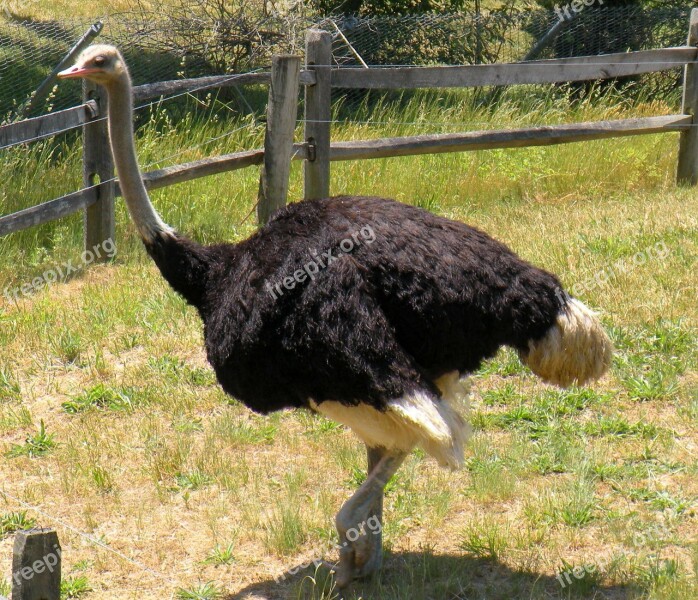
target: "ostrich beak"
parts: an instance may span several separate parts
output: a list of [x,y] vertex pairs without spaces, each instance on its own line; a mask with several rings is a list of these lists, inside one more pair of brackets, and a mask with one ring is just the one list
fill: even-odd
[[76,65],[58,73],[57,77],[61,79],[76,78],[80,78],[95,73],[99,71],[98,69],[83,67]]

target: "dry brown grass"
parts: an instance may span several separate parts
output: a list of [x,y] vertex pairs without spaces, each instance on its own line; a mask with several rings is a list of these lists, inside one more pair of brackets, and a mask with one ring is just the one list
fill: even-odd
[[[44,20],[60,20],[68,18],[106,16],[130,11],[136,8],[139,3],[134,0],[93,0],[89,2],[77,2],[73,0],[5,0],[0,5],[4,6],[12,13],[18,16]],[[167,4],[167,0],[163,3],[157,3],[149,0],[145,0],[140,3],[144,8],[155,9]]]

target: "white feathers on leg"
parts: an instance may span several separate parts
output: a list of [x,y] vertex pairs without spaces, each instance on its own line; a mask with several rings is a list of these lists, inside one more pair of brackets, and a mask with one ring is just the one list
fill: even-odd
[[311,407],[318,412],[350,428],[368,447],[382,447],[388,450],[398,450],[407,453],[419,445],[440,464],[454,469],[463,465],[463,447],[470,435],[470,428],[459,411],[467,409],[468,387],[459,381],[458,374],[454,372],[444,376],[435,382],[443,395],[440,399],[427,392],[419,391],[389,401],[385,412],[364,404],[352,407],[333,401],[326,401],[318,404],[311,400]]

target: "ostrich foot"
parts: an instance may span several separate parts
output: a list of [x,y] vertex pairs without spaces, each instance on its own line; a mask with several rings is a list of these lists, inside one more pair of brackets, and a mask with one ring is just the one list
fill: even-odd
[[369,521],[373,527],[381,522],[373,515],[369,515],[366,519],[344,518],[341,512],[337,516],[337,530],[339,534],[339,563],[335,569],[337,573],[337,587],[342,588],[347,586],[355,579],[367,576],[380,569],[383,559],[383,546],[379,535],[375,535],[366,525]]
[[367,479],[352,497],[343,505],[336,518],[336,524],[339,537],[339,563],[336,569],[336,584],[341,589],[350,584],[353,579],[367,576],[379,569],[382,563],[382,512],[383,490],[388,480],[396,472],[406,456],[404,452],[389,452],[384,449],[368,448],[369,472]]

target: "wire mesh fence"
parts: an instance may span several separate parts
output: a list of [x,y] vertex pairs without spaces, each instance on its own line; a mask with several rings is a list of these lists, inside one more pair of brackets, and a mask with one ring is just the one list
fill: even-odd
[[[0,115],[5,121],[19,116],[22,108],[39,85],[79,38],[90,28],[94,21],[86,19],[41,22],[29,21],[4,21],[0,18]],[[121,48],[129,62],[135,84],[212,74],[214,70],[204,57],[194,56],[178,56],[168,50],[162,31],[153,15],[134,14],[105,18],[103,29],[96,41],[114,44]],[[37,109],[38,113],[65,108],[76,104],[81,98],[80,84],[75,82],[62,82]]]
[[[108,17],[98,41],[119,45],[130,64],[135,84],[171,79],[249,70],[267,65],[273,52],[302,51],[305,30],[314,25],[332,33],[334,62],[340,66],[443,65],[489,63],[543,58],[568,57],[681,45],[685,42],[690,8],[645,10],[635,5],[582,10],[560,24],[560,14],[549,11],[501,11],[479,15],[459,13],[369,17],[344,16],[315,18],[304,13],[268,16],[244,35],[233,38],[231,31],[218,22],[192,21],[187,17],[177,20],[171,15],[136,12]],[[0,117],[4,121],[17,118],[26,102],[45,77],[93,22],[86,19],[59,21],[12,20],[0,16]],[[79,85],[61,83],[37,109],[37,113],[73,106],[80,98]],[[646,94],[666,94],[676,89],[680,74],[677,70],[666,75],[643,77]],[[234,56],[236,61],[227,63],[220,56]]]
[[[531,50],[560,20],[560,14],[553,11],[501,11],[481,15],[458,13],[449,13],[367,17],[343,16],[322,20],[319,24],[334,35],[335,58],[340,66],[367,64],[373,66],[441,64],[475,64],[526,60]],[[690,9],[676,8],[645,10],[638,6],[617,6],[587,10],[572,14],[534,58],[561,58],[680,45],[685,42]]]
[[[480,15],[457,13],[367,17],[345,16],[323,19],[318,25],[333,34],[333,56],[338,67],[378,67],[420,65],[484,64],[594,55],[683,45],[686,39],[690,8],[673,8],[645,10],[638,6],[617,6],[582,11],[560,19],[560,13],[545,10],[520,12],[513,10]],[[678,70],[633,78],[634,88],[642,97],[665,98],[676,93],[682,73]]]

